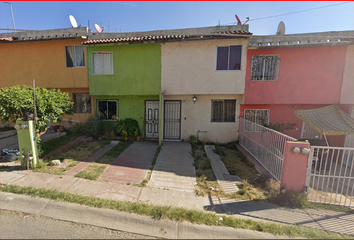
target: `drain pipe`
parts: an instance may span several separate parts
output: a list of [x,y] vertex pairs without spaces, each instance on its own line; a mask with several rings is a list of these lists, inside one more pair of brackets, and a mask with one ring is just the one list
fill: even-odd
[[207,131],[204,131],[198,130],[197,135],[197,139],[199,142],[199,132],[203,133],[207,133]]

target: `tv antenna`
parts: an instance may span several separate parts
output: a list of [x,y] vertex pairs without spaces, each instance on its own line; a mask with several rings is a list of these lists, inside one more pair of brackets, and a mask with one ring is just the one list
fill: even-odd
[[73,28],[81,27],[82,26],[80,23],[79,27],[76,20],[72,15],[69,15],[69,19]]
[[102,28],[97,24],[94,24],[94,27],[98,33],[102,33],[104,29],[103,25]]
[[279,25],[278,23],[277,33],[275,34],[280,35],[284,35],[285,33],[285,25],[283,21],[280,21]]
[[12,18],[14,32],[16,32],[15,24],[13,12],[12,3],[6,2],[3,3],[5,4],[9,4],[10,5]]
[[235,17],[237,21],[237,25],[242,25],[242,24],[238,16],[235,14]]

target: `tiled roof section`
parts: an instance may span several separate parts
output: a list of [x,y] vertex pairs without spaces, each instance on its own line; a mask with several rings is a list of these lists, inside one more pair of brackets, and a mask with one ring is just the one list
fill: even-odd
[[89,40],[83,43],[86,45],[91,44],[119,43],[126,42],[135,42],[156,41],[169,41],[178,40],[199,39],[206,39],[214,37],[232,36],[247,35],[251,35],[253,34],[247,31],[229,31],[227,32],[222,32],[210,34],[188,35],[167,35],[149,36],[129,37],[125,37],[106,39],[99,39]]
[[7,38],[0,38],[0,42],[9,42],[15,40],[11,37]]

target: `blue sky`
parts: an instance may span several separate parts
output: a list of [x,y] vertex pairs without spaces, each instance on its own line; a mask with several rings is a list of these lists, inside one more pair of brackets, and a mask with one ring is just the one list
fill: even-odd
[[[219,24],[228,25],[236,23],[235,14],[239,16],[242,22],[246,21],[246,17],[250,17],[249,30],[256,35],[262,35],[275,34],[279,22],[284,21],[286,28],[286,34],[331,31],[354,30],[354,2],[333,1],[216,1],[6,1],[12,3],[16,29],[38,30],[67,28],[71,27],[68,15],[73,15],[79,24],[87,27],[89,20],[91,29],[95,31],[93,27],[95,23],[105,27],[105,32],[120,32],[142,31],[183,28],[214,26]],[[10,5],[0,1],[0,28],[13,28]],[[288,14],[283,16],[273,17],[282,14]],[[325,7],[331,5],[336,6]]]

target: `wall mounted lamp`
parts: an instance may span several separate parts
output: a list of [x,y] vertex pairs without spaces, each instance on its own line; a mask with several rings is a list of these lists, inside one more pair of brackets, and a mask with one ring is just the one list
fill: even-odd
[[192,99],[194,104],[195,104],[196,100],[197,102],[197,97],[195,96],[194,95]]

